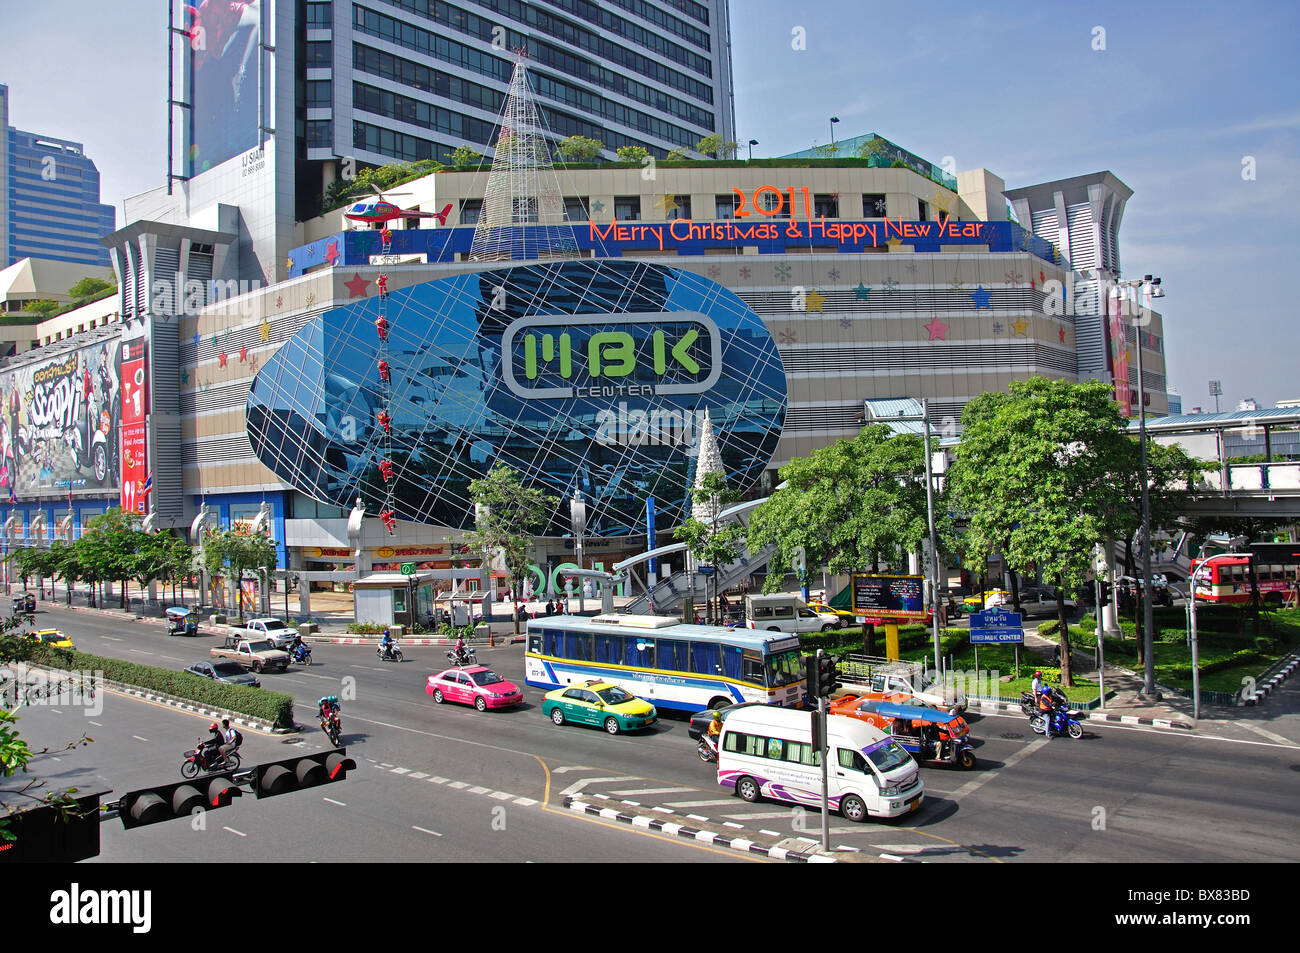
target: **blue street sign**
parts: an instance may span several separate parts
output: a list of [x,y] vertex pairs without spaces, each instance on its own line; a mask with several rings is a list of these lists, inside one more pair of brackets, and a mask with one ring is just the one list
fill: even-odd
[[1012,612],[998,607],[994,607],[980,612],[972,613],[970,619],[971,643],[1017,644],[1024,642],[1024,636],[1021,613]]

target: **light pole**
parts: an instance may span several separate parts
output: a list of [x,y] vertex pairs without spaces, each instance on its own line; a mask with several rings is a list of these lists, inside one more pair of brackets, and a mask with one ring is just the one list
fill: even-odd
[[838,117],[832,116],[830,119],[831,141],[832,151],[835,144],[835,134],[834,129],[835,125],[841,121]]
[[1189,579],[1190,618],[1191,658],[1193,685],[1193,720],[1199,720],[1200,699],[1199,694],[1199,676],[1198,637],[1196,615],[1196,580],[1199,573],[1217,559],[1228,558],[1250,558],[1250,554],[1240,553],[1222,553],[1207,558],[1194,569]]
[[932,630],[936,678],[940,668],[940,657],[939,606],[940,602],[939,583],[939,563],[934,514],[933,481],[930,427],[928,421],[928,399],[920,399],[921,412],[919,416],[899,413],[895,418],[881,417],[882,422],[889,420],[920,422],[922,424],[925,460],[927,520],[931,552],[929,574],[932,604]]
[[749,153],[749,160],[752,161],[752,146],[759,144],[758,140],[752,138],[748,141]]
[[[1134,321],[1137,362],[1141,496],[1142,522],[1141,530],[1142,550],[1142,591],[1144,630],[1143,649],[1145,659],[1143,697],[1155,697],[1155,683],[1153,649],[1153,616],[1151,574],[1150,507],[1145,412],[1145,387],[1143,378],[1142,343],[1140,333],[1141,324]],[[1140,288],[1144,300],[1149,303],[1150,298],[1164,296],[1160,279],[1147,274],[1142,279],[1119,283],[1129,289],[1131,299]]]

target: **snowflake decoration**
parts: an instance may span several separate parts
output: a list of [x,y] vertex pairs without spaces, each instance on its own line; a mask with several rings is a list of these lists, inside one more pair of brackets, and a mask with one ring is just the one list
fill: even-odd
[[792,330],[788,328],[781,330],[779,336],[779,343],[782,345],[792,345],[797,343],[797,334]]
[[906,264],[905,268],[909,275],[915,275],[917,270],[917,266],[915,262],[910,262],[910,261]]
[[846,316],[839,318],[839,324],[841,328],[846,329],[851,328],[852,324],[851,320]]
[[1023,281],[1023,277],[1020,273],[1013,271],[1009,271],[1003,275],[1006,282],[1014,287],[1018,287]]
[[1004,329],[1004,325],[999,321],[994,321],[992,328],[994,334],[999,334],[1003,333]]
[[283,295],[277,295],[275,307],[278,309],[283,306]]
[[952,290],[960,291],[964,289],[964,283],[958,276],[954,276],[949,286]]
[[752,270],[747,266],[740,268],[739,274],[742,279],[749,280],[752,276]]
[[894,294],[898,291],[899,283],[894,278],[890,277],[884,281],[884,287],[887,293]]
[[708,276],[713,279],[717,279],[720,277],[721,271],[720,267],[716,265],[710,265],[707,270]]
[[878,199],[874,201],[873,208],[877,216],[884,216],[887,211],[887,202],[883,199]]
[[785,263],[781,263],[776,266],[774,271],[776,279],[782,282],[788,282],[792,273],[789,265]]
[[830,280],[835,281],[839,279],[840,273],[838,269],[832,268],[828,273],[828,277]]

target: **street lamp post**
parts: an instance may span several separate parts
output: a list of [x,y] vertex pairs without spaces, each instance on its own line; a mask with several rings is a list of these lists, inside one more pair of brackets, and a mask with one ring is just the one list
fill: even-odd
[[1199,690],[1199,649],[1196,610],[1196,577],[1215,560],[1225,558],[1250,558],[1250,554],[1242,553],[1222,553],[1207,558],[1193,570],[1189,579],[1190,619],[1191,658],[1193,685],[1193,720],[1199,720],[1200,703]]
[[[1142,551],[1142,589],[1144,632],[1143,646],[1145,659],[1143,696],[1152,698],[1156,695],[1153,650],[1153,626],[1150,511],[1147,447],[1145,417],[1145,386],[1143,376],[1142,343],[1139,329],[1141,325],[1135,322],[1137,365],[1141,495],[1142,522],[1141,529]],[[1132,295],[1140,289],[1144,300],[1164,295],[1160,279],[1146,274],[1143,279],[1124,282]]]
[[833,116],[830,118],[831,142],[831,146],[834,147],[835,143],[835,137],[834,126],[841,120],[837,117]]
[[932,603],[932,627],[935,671],[936,675],[940,669],[940,654],[939,607],[940,603],[939,580],[940,576],[937,537],[935,530],[931,437],[928,419],[928,399],[920,399],[921,412],[919,416],[899,413],[896,417],[881,417],[882,422],[890,420],[907,421],[918,421],[922,424],[925,460],[927,512],[927,521],[931,552],[930,565],[928,571]]
[[752,161],[752,146],[759,144],[758,140],[752,138],[748,141],[749,153],[749,160]]

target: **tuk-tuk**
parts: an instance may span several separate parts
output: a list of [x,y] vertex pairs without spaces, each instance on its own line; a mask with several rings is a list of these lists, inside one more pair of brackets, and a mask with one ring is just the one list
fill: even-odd
[[185,607],[172,607],[165,610],[168,623],[168,634],[192,636],[197,635],[198,629],[198,616],[196,611]]
[[12,612],[17,613],[34,613],[36,610],[36,599],[34,594],[27,592],[13,596],[12,601]]
[[865,720],[887,734],[902,747],[912,753],[918,761],[956,764],[965,769],[973,769],[976,763],[967,723],[961,716],[926,707],[863,699],[854,699],[843,707],[832,706],[832,711]]

